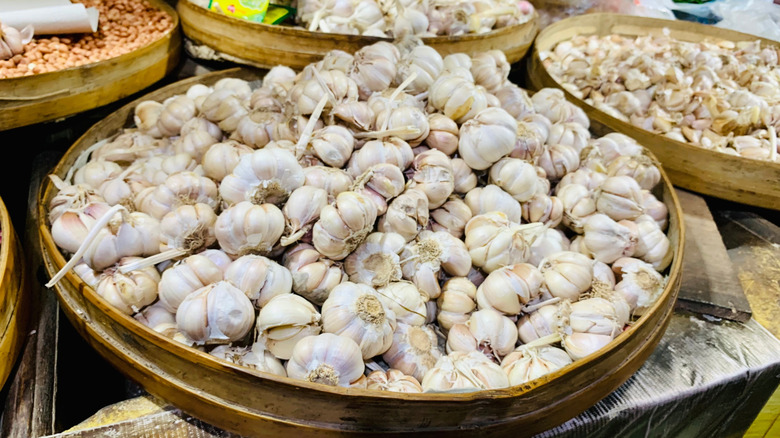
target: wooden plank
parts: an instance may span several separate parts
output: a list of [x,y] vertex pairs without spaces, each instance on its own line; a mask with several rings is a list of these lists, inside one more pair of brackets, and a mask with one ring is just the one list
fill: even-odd
[[[31,291],[34,304],[29,333],[19,366],[10,386],[3,413],[2,427],[0,436],[12,438],[21,437],[36,437],[53,433],[55,412],[56,360],[59,308],[55,294],[43,287],[40,281],[43,275],[40,251],[28,249],[39,248],[37,228],[38,220],[36,208],[28,208],[24,245],[31,274]],[[29,191],[29,206],[35,206],[40,182],[59,158],[59,154],[53,152],[39,155],[33,163],[32,176]]]
[[686,249],[683,265],[683,278],[677,308],[742,322],[748,321],[752,314],[750,305],[742,290],[740,281],[722,240],[717,226],[704,199],[690,192],[678,189],[677,191],[683,210],[683,215],[687,232],[685,241]]

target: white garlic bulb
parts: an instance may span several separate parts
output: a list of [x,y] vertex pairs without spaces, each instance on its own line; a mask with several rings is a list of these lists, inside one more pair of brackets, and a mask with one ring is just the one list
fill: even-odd
[[471,119],[463,124],[460,130],[458,151],[460,155],[472,169],[479,170],[486,169],[503,157],[508,155],[514,149],[517,138],[517,121],[509,114],[501,108],[488,108],[479,112]]
[[412,283],[407,281],[397,281],[377,288],[376,290],[380,296],[380,299],[386,307],[394,312],[398,323],[403,323],[416,326],[421,326],[426,322],[427,316],[426,302],[428,301],[427,295],[421,293],[417,287]]
[[77,170],[73,176],[73,184],[85,186],[95,189],[99,189],[104,182],[115,178],[122,173],[122,168],[116,163],[112,161],[89,161]]
[[310,141],[310,145],[317,157],[321,159],[324,163],[330,166],[340,168],[346,164],[353,152],[354,148],[354,138],[348,129],[342,126],[336,125],[330,125],[314,132]]
[[287,246],[301,239],[306,233],[310,231],[313,224],[319,217],[320,212],[328,203],[328,193],[323,189],[304,185],[294,190],[283,207],[282,210],[285,220],[285,226],[284,235],[281,239],[281,244]]
[[382,357],[390,366],[418,379],[422,379],[426,372],[435,366],[438,360],[442,357],[442,353],[439,349],[437,336],[431,326],[418,326],[399,323],[393,335],[393,342],[389,350],[384,353]]
[[662,294],[666,284],[666,279],[653,268],[653,266],[640,260],[631,258],[623,258],[616,261],[612,268],[620,274],[620,280],[615,287],[615,291],[622,295],[630,306],[632,312],[637,315],[641,315],[653,305]]
[[473,216],[481,215],[492,212],[502,212],[510,221],[518,224],[522,222],[522,205],[508,193],[504,191],[496,185],[490,184],[483,187],[478,187],[469,191],[464,198],[464,202],[469,206],[472,212]]
[[550,346],[543,346],[545,347],[525,349],[511,353],[504,358],[501,365],[502,369],[507,373],[510,385],[520,385],[534,380],[558,370],[573,362],[566,352],[562,349]]
[[[144,307],[154,302],[157,298],[157,287],[160,280],[160,275],[154,267],[147,267],[124,274],[115,269],[108,269],[103,272],[98,283],[95,287],[95,291],[121,312],[130,315],[136,313]],[[139,258],[130,257],[124,259],[120,259],[119,264],[125,264]]]
[[643,214],[641,186],[634,179],[629,176],[613,176],[607,178],[601,185],[595,194],[597,211],[605,214],[617,221],[626,219],[633,220]]
[[453,166],[454,187],[454,191],[459,194],[466,194],[477,186],[477,176],[464,160],[460,158],[455,158],[451,160],[452,168]]
[[480,89],[471,81],[460,76],[451,73],[439,76],[429,89],[429,104],[457,123],[461,124],[473,118],[481,111],[487,108],[487,98],[484,89]]
[[322,329],[320,325],[321,315],[312,304],[300,296],[290,293],[286,293],[272,297],[261,309],[256,320],[256,327],[258,334],[258,339],[265,343],[266,347],[275,357],[286,360],[292,357],[296,344],[306,337],[319,334]]
[[229,265],[224,274],[224,280],[229,282],[244,292],[257,308],[262,308],[275,296],[292,293],[292,275],[288,269],[265,257],[254,255],[245,255],[238,258]]
[[243,292],[224,280],[206,286],[188,295],[180,304],[176,313],[176,322],[178,328],[198,345],[209,344],[224,344],[239,340],[249,333],[254,323],[254,306]]
[[647,215],[642,215],[635,220],[638,230],[638,238],[636,250],[632,256],[651,264],[658,271],[663,271],[672,262],[673,253],[670,240],[663,232],[653,218]]
[[231,174],[225,177],[219,187],[219,192],[225,202],[231,205],[243,201],[247,201],[257,204],[267,203],[280,204],[286,200],[292,191],[303,185],[304,179],[303,170],[293,154],[287,150],[276,147],[267,146],[249,154],[241,156],[240,161]]
[[283,260],[284,266],[292,273],[293,291],[317,305],[322,305],[327,298],[331,290],[337,285],[348,280],[348,276],[340,264],[323,256],[312,246],[308,244],[299,244],[286,251]]
[[341,193],[349,190],[353,184],[354,180],[346,171],[324,166],[311,166],[303,169],[304,177],[304,185],[325,189],[330,197],[335,198]]
[[424,230],[417,236],[416,240],[406,245],[401,255],[401,265],[404,278],[410,280],[430,299],[434,299],[438,297],[441,291],[438,281],[439,271],[442,269],[450,275],[459,276],[467,275],[471,267],[471,258],[465,244],[460,240],[448,233]]
[[455,237],[460,239],[463,235],[464,230],[466,223],[474,216],[469,206],[457,196],[450,196],[448,200],[438,208],[429,212],[431,228],[434,231],[446,231]]
[[365,369],[359,346],[351,339],[329,333],[325,333],[315,336],[308,336],[302,339],[296,344],[286,368],[288,377],[333,386],[348,386],[362,377]]
[[541,261],[539,269],[544,278],[544,286],[545,290],[554,297],[576,301],[579,299],[580,294],[590,289],[593,278],[593,261],[585,255],[576,252],[568,251],[563,251],[549,256]]
[[219,182],[223,180],[226,176],[230,175],[238,164],[242,156],[249,154],[254,150],[247,145],[231,140],[223,142],[214,144],[209,147],[204,154],[202,160],[202,167],[205,175],[215,181]]
[[510,66],[503,51],[499,50],[488,50],[488,51],[477,53],[472,58],[471,72],[477,85],[484,86],[487,91],[494,94],[504,87],[509,78]]
[[498,212],[492,212],[473,217],[467,224],[465,230],[465,242],[474,265],[489,273],[501,267],[525,262],[530,257],[530,247],[545,228],[542,223],[535,223],[519,225],[508,220],[505,214]]
[[616,222],[604,214],[597,213],[592,215],[586,220],[583,228],[584,232],[584,237],[582,243],[587,250],[591,253],[594,259],[606,263],[611,263],[622,257],[628,257],[634,254],[637,245],[638,237],[638,230],[635,223],[627,221]]
[[182,301],[193,292],[210,284],[223,280],[223,271],[209,258],[201,254],[194,254],[180,261],[163,271],[158,286],[159,301],[167,311],[175,313]]
[[620,319],[615,305],[607,299],[599,297],[594,297],[571,303],[570,309],[569,319],[572,332],[579,333],[586,333],[606,335],[615,337],[622,332],[624,326],[627,321]]
[[437,320],[441,328],[448,330],[456,324],[465,324],[469,317],[471,312],[475,310],[476,306],[476,296],[477,288],[467,277],[453,277],[445,282],[442,286],[442,291],[437,300],[438,307]]
[[217,186],[214,181],[191,171],[181,171],[168,176],[163,184],[158,186],[144,189],[135,196],[134,201],[137,209],[159,220],[172,210],[181,205],[200,203],[207,204],[213,209],[217,209],[219,196]]
[[491,182],[510,194],[515,199],[520,202],[527,202],[537,192],[538,178],[535,167],[531,164],[525,161],[515,158],[502,158],[491,167],[489,173]]
[[209,246],[217,240],[213,229],[218,218],[212,208],[206,204],[199,203],[192,205],[182,205],[164,216],[160,222],[160,253],[170,249],[182,250],[186,253],[196,253],[201,249]]
[[464,325],[456,324],[449,331],[446,345],[448,354],[454,351],[479,351],[495,361],[508,354],[514,349],[518,338],[518,333],[513,321],[496,310],[489,308],[484,308],[472,313]]
[[188,121],[195,117],[197,110],[194,101],[186,96],[179,95],[171,98],[165,101],[162,109],[157,120],[156,127],[163,137],[168,137],[175,136],[180,134],[183,125]]
[[376,206],[366,197],[358,193],[347,191],[339,194],[334,204],[323,207],[320,213],[320,218],[313,227],[313,236],[312,240],[315,247],[322,254],[335,260],[342,260],[356,248],[370,233],[376,219]]
[[428,225],[429,215],[429,209],[428,198],[421,190],[409,189],[396,198],[389,204],[387,212],[380,219],[377,227],[380,232],[391,232],[400,234],[406,241],[410,241],[414,239],[422,229]]
[[562,301],[555,304],[551,304],[543,305],[533,312],[523,315],[517,322],[518,337],[522,343],[527,344],[544,337],[558,333],[565,333],[569,326],[569,320],[570,306],[567,301]]
[[477,351],[466,352],[456,351],[440,358],[435,367],[429,370],[425,375],[421,383],[425,392],[470,391],[504,388],[509,386],[509,379],[502,369],[483,354]]
[[263,254],[268,254],[280,239],[284,230],[284,216],[281,210],[273,204],[264,204],[258,205],[245,201],[237,203],[226,209],[217,217],[214,230],[215,236],[221,247],[226,253],[236,256],[252,253]]
[[428,114],[429,133],[425,140],[425,144],[432,148],[440,151],[447,155],[452,155],[457,151],[459,130],[458,126],[453,120],[442,114],[438,113]]
[[227,345],[219,345],[209,352],[210,355],[235,364],[267,373],[287,377],[285,369],[280,360],[275,357],[261,345],[256,343],[249,348],[241,347],[235,347]]
[[415,171],[408,187],[420,190],[428,196],[429,206],[430,210],[440,207],[448,198],[454,190],[454,178],[451,160],[447,155],[440,151],[434,149],[418,154],[413,161],[413,167]]
[[399,234],[390,232],[386,233],[380,232],[375,232],[370,234],[360,246],[345,259],[344,268],[352,282],[361,283],[374,287],[381,287],[401,280],[402,276],[400,254],[407,241]]
[[377,370],[370,373],[367,377],[367,389],[381,391],[385,391],[407,393],[419,393],[423,392],[422,387],[417,379],[412,376],[406,375],[402,371],[394,369],[390,369],[386,371]]
[[519,263],[513,265],[502,267],[491,272],[477,290],[476,300],[480,309],[494,309],[506,315],[514,316],[521,313],[523,306],[538,298],[541,286],[544,279],[541,272],[534,266],[526,263]]

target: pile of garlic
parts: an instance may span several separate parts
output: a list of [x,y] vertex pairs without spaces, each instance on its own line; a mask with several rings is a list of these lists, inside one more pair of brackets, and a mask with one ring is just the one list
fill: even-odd
[[500,50],[471,57],[460,53],[443,57],[425,45],[399,47],[381,42],[351,54],[335,51],[298,73],[281,66],[271,69],[258,89],[239,79],[222,79],[213,86],[197,85],[162,102],[146,101],[134,108],[136,125],[85,150],[64,180],[52,178],[61,191],[50,201],[49,218],[54,241],[73,257],[62,273],[72,268],[99,294],[118,309],[163,335],[240,365],[311,382],[405,392],[466,391],[505,387],[531,380],[599,350],[652,305],[664,289],[671,256],[666,207],[649,191],[660,182],[659,170],[640,145],[619,133],[591,139],[588,118],[558,90],[545,89],[532,96],[508,81],[509,66]]
[[401,38],[406,36],[431,37],[444,35],[451,36],[485,33],[495,29],[525,23],[532,19],[534,12],[533,5],[527,1],[494,0],[298,0],[297,21],[311,31],[384,37]]
[[666,28],[664,35],[631,37],[617,35],[597,36],[579,36],[559,43],[550,51],[541,51],[540,56],[548,72],[570,93],[609,115],[651,132],[708,149],[759,160],[778,161],[777,131],[780,127],[780,51],[777,47],[762,45],[760,41],[750,42],[713,41],[687,42],[671,38]]

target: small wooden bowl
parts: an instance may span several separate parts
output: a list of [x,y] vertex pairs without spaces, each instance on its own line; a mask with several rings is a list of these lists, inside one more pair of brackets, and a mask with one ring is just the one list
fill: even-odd
[[540,51],[549,51],[558,43],[579,35],[603,35],[616,34],[631,36],[650,35],[659,35],[667,28],[671,37],[684,41],[700,41],[706,38],[734,41],[752,41],[761,40],[761,44],[780,48],[780,43],[731,30],[685,21],[674,21],[616,14],[588,14],[565,19],[551,25],[541,32],[535,42],[533,53],[529,60],[527,74],[531,87],[537,90],[546,87],[561,88],[568,99],[583,109],[591,121],[591,129],[597,132],[615,131],[628,135],[650,150],[658,157],[675,185],[700,193],[737,202],[765,208],[780,210],[780,163],[756,160],[709,150],[687,143],[681,142],[656,134],[610,116],[569,93],[548,72],[541,61]]
[[[262,24],[232,17],[209,10],[188,1],[179,1],[177,6],[185,36],[193,41],[230,56],[231,61],[268,69],[281,64],[299,70],[312,63],[316,63],[329,51],[337,49],[352,53],[364,46],[381,41],[392,41],[388,38],[316,32],[289,26]],[[498,29],[482,34],[421,38],[424,43],[436,49],[442,55],[462,52],[471,55],[493,49],[503,50],[510,64],[517,62],[527,53],[538,31],[538,16],[535,11],[533,18],[525,23]]]
[[148,45],[128,53],[107,60],[52,72],[16,78],[0,79],[0,131],[63,118],[113,102],[137,92],[162,79],[178,64],[181,51],[181,38],[178,13],[163,0],[147,0],[155,7],[173,17],[173,27],[166,35]]
[[0,388],[2,388],[14,366],[27,334],[27,325],[29,317],[31,300],[30,291],[30,279],[19,239],[12,225],[6,206],[0,198],[0,228],[2,232],[2,242],[0,242]]
[[[680,286],[684,236],[681,208],[670,182],[662,171],[663,181],[655,193],[667,205],[669,212],[669,237],[675,254],[668,272],[668,283],[662,295],[649,311],[603,349],[558,371],[529,383],[509,388],[468,393],[404,394],[327,386],[268,374],[231,364],[162,336],[112,307],[72,271],[55,287],[63,310],[81,334],[95,349],[121,371],[144,386],[147,391],[170,402],[187,413],[224,429],[245,435],[281,436],[286,433],[301,436],[330,435],[372,435],[407,433],[429,436],[449,436],[478,434],[494,436],[528,436],[560,424],[580,413],[617,388],[636,371],[651,353],[662,336],[671,316]],[[133,109],[142,100],[160,100],[184,92],[194,83],[214,84],[219,78],[240,76],[251,80],[251,73],[234,69],[189,79],[163,88],[127,105],[91,128],[68,151],[52,173],[63,177],[85,148],[131,124]],[[67,262],[53,241],[46,218],[49,203],[57,189],[47,181],[42,184],[38,206],[41,220],[38,224],[45,266],[51,276]]]

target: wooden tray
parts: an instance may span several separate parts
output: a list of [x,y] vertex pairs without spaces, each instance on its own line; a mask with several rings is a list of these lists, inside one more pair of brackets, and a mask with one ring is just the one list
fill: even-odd
[[148,45],[117,57],[94,63],[67,69],[18,78],[0,79],[0,131],[52,120],[72,115],[113,102],[137,92],[160,80],[178,64],[181,51],[181,39],[178,16],[175,10],[163,0],[148,0],[153,5],[173,17],[173,28],[166,35]]
[[[329,51],[337,49],[353,53],[362,47],[380,41],[391,41],[387,38],[317,32],[289,26],[263,24],[235,18],[206,9],[187,0],[181,0],[177,5],[185,36],[195,42],[209,47],[216,51],[227,55],[234,61],[263,68],[270,68],[281,64],[299,70],[311,63],[317,62]],[[436,49],[443,55],[462,52],[471,55],[493,49],[504,51],[510,64],[517,62],[527,53],[538,31],[538,16],[535,11],[533,18],[525,23],[494,30],[489,33],[448,37],[421,38],[424,43]]]
[[2,241],[0,245],[0,388],[2,388],[15,364],[17,358],[27,334],[27,323],[29,318],[30,304],[29,277],[20,243],[10,220],[8,211],[0,198],[0,229],[2,229]]
[[765,208],[780,210],[780,163],[756,160],[708,150],[694,145],[673,140],[640,128],[610,116],[570,94],[548,73],[541,62],[539,52],[550,50],[559,42],[570,39],[577,35],[606,35],[615,33],[628,36],[647,35],[660,35],[664,28],[669,29],[671,37],[685,41],[699,41],[705,38],[721,39],[732,41],[759,41],[763,44],[780,48],[780,43],[735,31],[686,21],[675,21],[616,14],[587,14],[562,20],[544,29],[537,37],[532,55],[529,59],[527,75],[532,88],[556,87],[563,90],[567,98],[582,108],[591,120],[591,129],[607,128],[628,135],[649,149],[659,158],[672,181],[677,186],[707,195]]
[[[680,205],[668,179],[663,173],[664,182],[656,193],[666,204],[670,213],[669,235],[674,249],[668,284],[661,297],[643,317],[599,352],[538,380],[510,388],[463,394],[392,394],[352,388],[330,387],[267,374],[233,365],[164,337],[116,310],[71,272],[55,287],[62,309],[83,337],[111,363],[151,393],[170,402],[189,414],[222,428],[245,435],[274,436],[289,433],[301,436],[349,434],[362,435],[411,432],[428,436],[447,436],[473,434],[477,428],[480,434],[496,436],[531,435],[557,425],[577,415],[614,390],[634,373],[651,353],[662,336],[671,316],[680,285],[684,235]],[[163,88],[125,106],[94,126],[70,148],[52,172],[63,177],[78,155],[89,146],[131,123],[134,106],[143,99],[159,100],[184,92],[193,83],[212,83],[223,77],[235,76],[244,70],[228,70],[186,80]],[[41,248],[47,272],[52,275],[67,262],[53,242],[46,219],[48,202],[57,191],[47,179],[42,185],[38,202]]]

